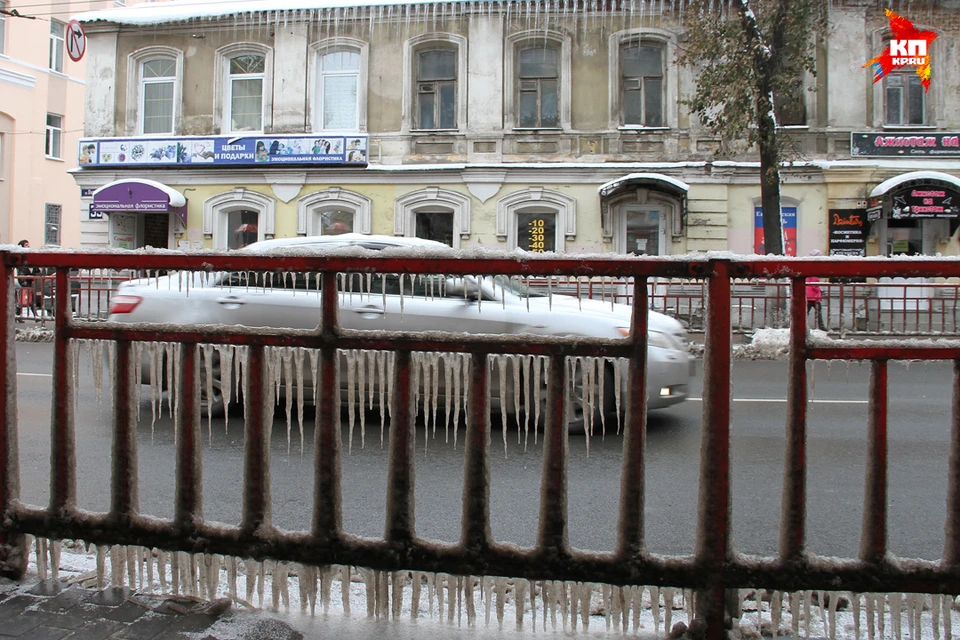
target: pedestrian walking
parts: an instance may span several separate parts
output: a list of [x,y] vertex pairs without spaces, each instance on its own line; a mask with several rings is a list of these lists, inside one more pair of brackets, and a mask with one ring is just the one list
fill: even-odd
[[[822,331],[826,331],[822,315],[822,290],[819,284],[819,278],[814,276],[806,278],[806,311],[808,319],[811,310],[815,310],[817,328]],[[819,250],[812,250],[810,256],[817,256],[822,255]]]

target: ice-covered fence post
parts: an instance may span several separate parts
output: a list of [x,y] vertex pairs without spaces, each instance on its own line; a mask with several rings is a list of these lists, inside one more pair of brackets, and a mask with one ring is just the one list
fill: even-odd
[[[0,299],[5,301],[5,313],[0,314],[0,338],[2,342],[3,364],[0,368],[0,388],[4,389],[0,397],[0,416],[2,420],[0,427],[0,515],[5,523],[15,501],[19,500],[19,460],[18,447],[16,363],[14,314],[16,288],[14,282],[14,269],[5,259],[3,276],[0,280]],[[24,534],[0,533],[0,575],[17,580],[25,574],[28,557]],[[5,258],[10,254],[3,252]]]
[[537,546],[551,561],[568,555],[567,488],[568,434],[565,406],[565,392],[568,388],[566,377],[566,361],[564,355],[554,354],[548,357],[544,442],[543,447],[544,455],[542,471],[539,526]]
[[67,337],[69,287],[66,269],[59,269],[56,276],[57,288],[57,312],[55,320],[54,360],[51,429],[51,491],[50,514],[53,519],[67,519],[76,506],[76,452],[75,429],[75,385],[72,379],[74,356]]
[[338,305],[337,274],[333,272],[323,272],[322,279],[320,332],[323,341],[320,352],[319,381],[314,381],[316,392],[315,434],[315,464],[314,505],[312,533],[322,544],[339,540],[342,527],[341,468],[340,396],[338,356],[335,343],[338,333]]
[[[633,350],[629,364],[628,377],[628,400],[624,429],[623,456],[621,478],[619,523],[617,553],[621,562],[629,562],[645,551],[644,529],[645,475],[646,389],[646,361],[648,318],[648,310],[646,278],[637,276],[634,283],[631,331],[631,339]],[[613,382],[619,386],[620,379]]]
[[136,402],[135,385],[139,383],[139,371],[135,371],[133,360],[133,344],[127,340],[119,340],[116,345],[114,369],[113,439],[112,464],[111,501],[110,517],[117,523],[127,524],[138,509],[138,475],[136,429]]
[[792,278],[791,283],[791,301],[790,348],[788,359],[788,373],[786,438],[780,540],[780,560],[786,564],[801,562],[805,538],[806,472],[806,420],[807,398],[806,363],[806,291],[804,278]]
[[179,377],[179,384],[176,388],[177,426],[178,433],[177,440],[176,496],[175,502],[174,521],[179,530],[188,532],[194,530],[202,516],[202,478],[200,432],[200,406],[196,392],[197,381],[199,377],[199,368],[198,345],[194,343],[186,343],[179,346],[180,366],[174,369]]
[[960,360],[953,360],[953,367],[951,442],[949,461],[945,534],[945,545],[942,565],[950,567],[955,567],[960,564]]
[[414,422],[411,398],[411,353],[406,350],[397,351],[394,371],[393,394],[391,399],[387,498],[385,539],[391,543],[403,545],[410,542],[414,535]]
[[[246,385],[244,392],[244,484],[241,529],[243,536],[255,536],[262,527],[271,525],[269,457],[269,444],[274,412],[274,397],[273,380],[266,373],[266,348],[262,345],[250,345],[245,375]],[[287,392],[294,392],[291,387]]]
[[867,462],[860,558],[868,562],[882,562],[886,548],[887,441],[887,411],[888,373],[886,360],[874,360],[871,364],[869,388]]
[[461,545],[479,561],[491,541],[490,514],[490,465],[489,461],[490,437],[488,378],[488,352],[472,352],[470,356],[470,385],[468,389],[466,437],[464,448],[464,473]]
[[731,506],[730,501],[731,320],[731,264],[726,261],[715,260],[710,262],[707,271],[707,312],[705,338],[701,459],[700,466],[698,515],[695,560],[699,570],[703,571],[706,588],[698,593],[696,600],[696,619],[706,625],[707,640],[720,640],[724,637],[725,575],[724,566],[731,552],[730,533]]

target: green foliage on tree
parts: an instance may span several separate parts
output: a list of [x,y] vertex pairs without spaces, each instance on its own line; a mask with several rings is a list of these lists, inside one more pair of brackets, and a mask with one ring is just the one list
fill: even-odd
[[780,167],[792,149],[787,131],[778,127],[775,114],[787,101],[804,99],[804,73],[815,74],[815,45],[817,36],[825,34],[828,23],[827,0],[731,0],[727,3],[714,0],[692,0],[684,16],[690,29],[689,36],[678,57],[679,64],[695,69],[697,80],[696,93],[686,103],[706,128],[721,139],[720,154],[736,153],[755,146],[759,149],[762,204],[766,253],[784,254],[780,208]]

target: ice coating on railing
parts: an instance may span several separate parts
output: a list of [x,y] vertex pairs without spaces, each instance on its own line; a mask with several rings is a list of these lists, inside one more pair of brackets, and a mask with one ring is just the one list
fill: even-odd
[[[50,578],[164,594],[214,602],[224,598],[248,610],[289,611],[299,605],[299,612],[351,615],[357,607],[368,617],[383,620],[433,620],[461,627],[474,627],[482,620],[484,625],[502,629],[508,625],[520,631],[561,631],[567,634],[606,632],[677,637],[693,620],[695,595],[691,590],[665,587],[453,575],[420,571],[385,571],[336,565],[319,567],[271,560],[259,561],[215,554],[195,554],[133,546],[87,546],[83,544],[35,538],[30,541],[32,564],[41,580]],[[951,638],[955,620],[960,617],[955,596],[945,595],[860,593],[819,591],[784,592],[760,589],[738,589],[733,632],[739,637],[784,636],[860,640]]]

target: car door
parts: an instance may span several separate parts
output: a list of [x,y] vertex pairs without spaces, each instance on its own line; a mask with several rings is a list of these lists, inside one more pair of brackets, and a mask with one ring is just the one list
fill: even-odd
[[304,329],[314,329],[319,325],[320,310],[319,282],[316,275],[311,273],[283,273],[231,272],[218,285],[210,303],[215,322],[228,325],[240,325],[250,327],[266,327]]

